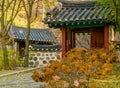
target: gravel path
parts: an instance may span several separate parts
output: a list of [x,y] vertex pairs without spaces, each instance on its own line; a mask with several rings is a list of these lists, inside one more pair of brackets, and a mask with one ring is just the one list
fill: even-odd
[[38,83],[33,81],[31,77],[32,73],[33,72],[27,72],[25,73],[21,73],[17,74],[4,77],[0,77],[0,88],[40,88],[40,85],[44,84],[39,82]]

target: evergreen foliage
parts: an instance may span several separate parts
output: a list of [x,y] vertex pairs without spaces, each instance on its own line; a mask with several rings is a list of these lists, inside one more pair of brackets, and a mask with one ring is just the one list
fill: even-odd
[[[9,65],[9,69],[13,70],[17,68],[15,67],[19,67],[21,64],[25,64],[24,63],[20,61],[19,53],[17,52],[13,49],[9,49],[8,51],[8,55]],[[4,62],[2,54],[3,53],[1,49],[0,52],[0,70],[3,70],[4,69],[4,65],[3,60]]]
[[96,1],[104,6],[108,6],[112,9],[112,13],[113,15],[114,16],[110,17],[110,21],[111,20],[115,22],[115,26],[116,30],[120,31],[120,0],[96,0]]

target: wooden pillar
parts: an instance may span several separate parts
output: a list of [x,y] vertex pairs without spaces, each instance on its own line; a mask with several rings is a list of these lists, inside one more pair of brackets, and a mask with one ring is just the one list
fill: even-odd
[[109,45],[109,27],[110,26],[106,25],[104,27],[104,48],[107,49],[108,49]]
[[72,48],[75,48],[75,32],[72,32]]
[[93,40],[93,30],[91,30],[90,33],[91,33],[90,42],[90,48],[93,48],[94,47]]
[[67,30],[65,28],[61,28],[62,34],[62,57],[64,57],[66,52],[67,52]]
[[116,41],[116,30],[114,30],[114,41]]
[[67,50],[68,52],[71,48],[72,50],[72,33],[70,29],[67,29],[67,42],[68,46],[67,44],[68,48]]

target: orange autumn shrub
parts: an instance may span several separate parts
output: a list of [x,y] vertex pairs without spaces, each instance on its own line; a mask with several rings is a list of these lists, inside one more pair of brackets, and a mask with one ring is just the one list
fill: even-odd
[[45,82],[47,83],[46,88],[80,88],[80,86],[83,86],[83,88],[90,88],[90,79],[93,78],[101,78],[105,76],[106,74],[111,73],[113,68],[113,64],[117,59],[117,55],[114,49],[107,50],[103,49],[82,49],[74,48],[66,53],[65,57],[57,61],[53,61],[53,63],[49,66],[45,68],[42,69],[42,73],[37,72],[39,71],[34,71],[32,76],[33,80],[41,82]]

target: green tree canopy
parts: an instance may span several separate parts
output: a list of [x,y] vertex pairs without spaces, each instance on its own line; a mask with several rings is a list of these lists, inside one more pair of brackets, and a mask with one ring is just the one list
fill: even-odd
[[108,5],[112,10],[112,14],[115,16],[109,19],[112,19],[115,23],[117,31],[118,30],[120,30],[120,0],[96,0],[96,1],[104,6],[104,5]]

